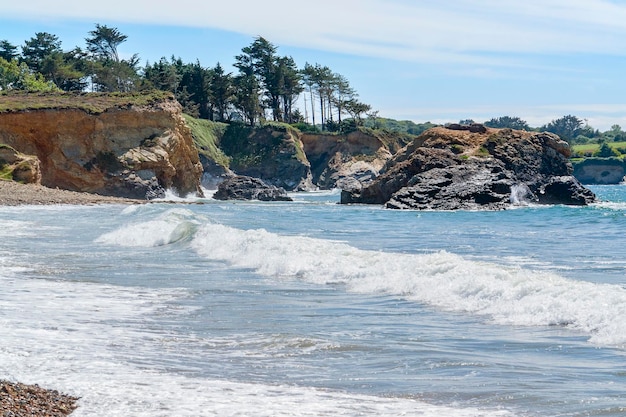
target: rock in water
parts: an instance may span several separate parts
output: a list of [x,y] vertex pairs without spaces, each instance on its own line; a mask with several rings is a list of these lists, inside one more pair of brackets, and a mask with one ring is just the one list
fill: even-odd
[[260,179],[246,176],[234,176],[220,183],[216,192],[213,196],[214,199],[223,200],[249,200],[272,201],[292,201],[283,188],[269,185]]
[[595,195],[579,183],[572,175],[572,166],[568,159],[570,150],[567,144],[551,133],[537,133],[507,129],[457,129],[455,125],[453,129],[434,128],[421,135],[411,144],[396,154],[379,177],[373,183],[361,189],[343,189],[341,203],[356,203],[385,204],[386,208],[405,209],[448,210],[467,209],[502,209],[508,207],[518,196],[513,195],[524,189],[524,200],[542,204],[585,205],[595,201]]

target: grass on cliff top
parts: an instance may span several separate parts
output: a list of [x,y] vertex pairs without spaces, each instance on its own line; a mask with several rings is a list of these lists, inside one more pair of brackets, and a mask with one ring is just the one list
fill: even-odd
[[79,109],[91,114],[99,114],[111,108],[126,108],[132,106],[147,106],[161,101],[174,100],[174,96],[170,92],[154,91],[127,93],[98,93],[76,92],[44,92],[40,93],[20,92],[0,92],[0,113],[50,109]]

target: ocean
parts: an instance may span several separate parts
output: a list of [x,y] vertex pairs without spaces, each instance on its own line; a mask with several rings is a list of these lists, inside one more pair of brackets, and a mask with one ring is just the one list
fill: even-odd
[[80,397],[74,416],[599,416],[626,416],[626,186],[590,186],[602,201],[589,207],[523,206],[499,212],[428,212],[383,210],[380,206],[340,205],[338,192],[294,193],[294,202],[222,202],[209,199],[136,205],[0,207],[0,378],[52,388]]

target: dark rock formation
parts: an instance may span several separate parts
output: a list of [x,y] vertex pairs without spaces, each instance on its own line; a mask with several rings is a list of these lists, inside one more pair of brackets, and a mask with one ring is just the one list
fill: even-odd
[[572,167],[568,160],[569,147],[555,135],[548,133],[535,133],[505,129],[464,129],[434,128],[424,133],[393,158],[387,165],[384,172],[370,185],[361,189],[343,189],[341,203],[359,203],[382,204],[389,208],[444,210],[469,209],[504,209],[512,203],[533,202],[545,204],[559,204],[582,205],[595,201],[594,194],[582,186],[572,175]]
[[287,125],[277,124],[269,124],[256,128],[252,128],[237,124],[231,124],[226,131],[220,145],[225,154],[230,158],[229,168],[238,175],[260,178],[267,183],[291,191],[304,191],[314,189],[311,177],[310,164],[303,150],[303,146],[297,130]]
[[457,130],[468,131],[472,133],[486,133],[487,129],[484,125],[477,123],[473,123],[469,125],[463,125],[454,123],[446,126],[444,126],[448,129],[453,130]]
[[235,176],[225,180],[219,184],[217,192],[213,196],[214,199],[223,200],[249,200],[272,201],[292,201],[284,189],[266,183],[260,179],[246,176]]

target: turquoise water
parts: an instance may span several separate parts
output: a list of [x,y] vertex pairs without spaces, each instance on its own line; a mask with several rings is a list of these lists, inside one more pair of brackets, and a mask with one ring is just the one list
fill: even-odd
[[205,204],[160,203],[138,206],[98,206],[0,207],[0,377],[48,386],[82,397],[76,416],[383,416],[620,416],[626,414],[626,186],[592,187],[602,201],[590,207],[522,207],[500,212],[425,212],[384,210],[377,206],[342,206],[336,193],[293,194],[293,203],[225,202],[202,200]]

